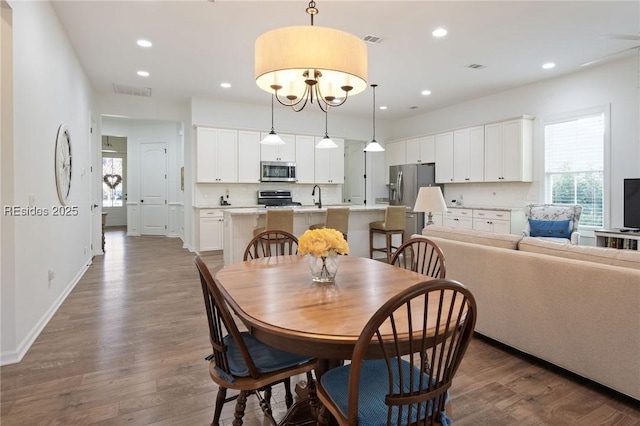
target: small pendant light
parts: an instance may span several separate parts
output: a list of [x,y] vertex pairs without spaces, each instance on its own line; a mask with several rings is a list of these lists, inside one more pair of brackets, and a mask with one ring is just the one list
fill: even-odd
[[332,141],[328,134],[328,117],[327,119],[328,113],[328,107],[325,113],[325,134],[323,138],[319,141],[315,148],[323,149],[332,148],[336,148],[339,146],[333,141]]
[[377,86],[377,84],[370,84],[373,89],[373,138],[369,143],[364,149],[364,151],[369,152],[381,152],[386,150],[376,141],[375,134],[375,111],[376,107],[375,96],[375,89]]
[[285,143],[277,134],[274,129],[274,96],[272,93],[271,106],[271,130],[267,136],[260,141],[261,144],[268,145],[284,145]]

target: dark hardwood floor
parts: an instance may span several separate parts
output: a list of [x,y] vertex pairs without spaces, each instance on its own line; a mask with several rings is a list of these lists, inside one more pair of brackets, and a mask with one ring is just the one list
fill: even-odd
[[[107,231],[106,254],[95,258],[92,265],[19,364],[0,368],[1,390],[0,422],[3,426],[20,425],[206,425],[210,423],[217,388],[208,376],[207,362],[203,358],[211,352],[199,280],[193,261],[194,254],[182,248],[182,240],[159,237],[126,237],[123,229]],[[455,425],[640,425],[640,407],[637,402],[619,396],[480,339],[474,339],[451,388]],[[245,425],[264,425],[262,415],[253,397],[247,407]],[[280,386],[274,392],[276,414],[284,412],[283,393]],[[228,403],[223,412],[224,425],[232,424],[234,403]],[[222,255],[207,255],[208,264],[222,266]]]

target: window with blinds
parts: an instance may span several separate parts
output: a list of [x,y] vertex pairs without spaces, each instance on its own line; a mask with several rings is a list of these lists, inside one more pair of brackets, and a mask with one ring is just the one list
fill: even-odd
[[545,195],[547,202],[569,204],[581,204],[583,209],[580,221],[580,226],[599,227],[604,227],[604,196],[603,192],[604,182],[604,153],[605,117],[604,113],[595,113],[550,123],[545,125]]

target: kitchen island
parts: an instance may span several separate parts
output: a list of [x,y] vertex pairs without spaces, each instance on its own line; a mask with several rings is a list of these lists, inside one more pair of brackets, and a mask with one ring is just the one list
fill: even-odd
[[[227,265],[241,261],[246,247],[249,242],[253,237],[253,230],[257,227],[264,225],[267,208],[237,208],[237,209],[224,209],[224,232],[223,243],[224,263]],[[384,220],[386,205],[379,204],[367,206],[363,205],[347,205],[350,210],[348,240],[351,256],[369,257],[369,222]],[[324,222],[326,207],[320,208],[312,206],[294,208],[294,226],[293,233],[299,238],[312,224]]]

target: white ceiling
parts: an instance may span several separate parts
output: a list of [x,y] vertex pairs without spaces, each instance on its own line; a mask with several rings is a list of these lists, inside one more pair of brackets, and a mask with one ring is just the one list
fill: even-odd
[[[377,112],[382,119],[393,119],[421,113],[582,69],[581,64],[626,49],[625,53],[606,59],[612,60],[636,54],[640,41],[602,37],[608,35],[638,35],[640,31],[640,2],[635,1],[352,1],[318,0],[315,24],[343,30],[358,36],[375,35],[383,39],[382,44],[369,44],[369,83],[377,83],[377,106],[386,105],[389,109]],[[152,98],[184,102],[193,96],[268,105],[271,97],[256,86],[254,79],[254,41],[260,34],[279,27],[310,24],[305,10],[309,1],[244,1],[240,0],[192,1],[53,1],[53,6],[81,62],[97,92],[113,92],[113,83],[152,88]],[[335,110],[345,114],[370,116],[372,105],[371,88]],[[446,27],[450,33],[443,39],[432,38],[431,31],[440,26]],[[150,39],[154,44],[151,49],[142,49],[134,43],[140,38]],[[554,62],[558,65],[550,71],[540,68],[544,62]],[[149,71],[151,76],[143,79],[135,74],[140,68]],[[476,71],[465,67],[471,63],[487,66]],[[220,82],[230,82],[233,88],[221,89]],[[429,97],[419,94],[424,88],[433,91]]]

